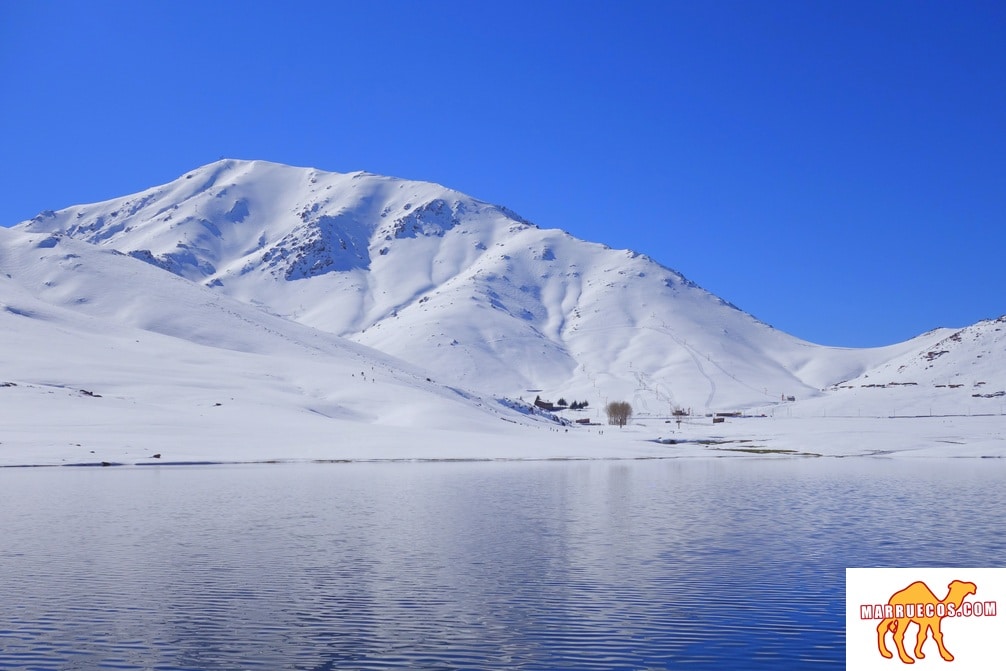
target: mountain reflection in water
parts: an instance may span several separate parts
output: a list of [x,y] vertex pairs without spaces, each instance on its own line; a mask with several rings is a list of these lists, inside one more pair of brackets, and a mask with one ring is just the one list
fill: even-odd
[[844,666],[844,569],[848,566],[996,566],[1006,554],[1004,464],[987,460],[743,459],[534,463],[321,464],[100,469],[0,469],[0,669],[300,669],[634,669],[690,667],[764,669]]

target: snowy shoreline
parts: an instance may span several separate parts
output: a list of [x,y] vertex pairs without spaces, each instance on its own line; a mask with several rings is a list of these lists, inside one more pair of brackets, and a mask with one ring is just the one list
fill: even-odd
[[799,418],[745,417],[714,424],[706,418],[685,422],[678,429],[666,420],[640,420],[620,430],[614,427],[562,428],[503,424],[497,432],[461,431],[412,427],[364,426],[335,421],[321,434],[316,425],[280,426],[246,422],[238,433],[225,424],[180,427],[158,434],[140,426],[121,426],[113,433],[104,424],[25,429],[11,437],[10,426],[0,445],[0,467],[130,467],[284,463],[401,463],[638,460],[752,458],[870,457],[877,458],[1006,458],[1006,415],[902,418]]

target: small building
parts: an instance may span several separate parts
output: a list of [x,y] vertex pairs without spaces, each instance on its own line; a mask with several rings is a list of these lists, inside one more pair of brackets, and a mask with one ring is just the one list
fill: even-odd
[[535,406],[541,409],[552,412],[559,410],[552,402],[543,400],[538,396],[536,396],[534,403]]

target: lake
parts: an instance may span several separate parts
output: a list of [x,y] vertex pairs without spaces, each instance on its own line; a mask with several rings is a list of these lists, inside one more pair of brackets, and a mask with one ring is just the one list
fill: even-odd
[[1006,464],[999,460],[773,459],[725,459],[564,462],[380,463],[0,469],[0,669],[143,669],[207,671],[253,669],[759,669],[844,667],[844,569],[849,566],[1001,566],[1006,555]]

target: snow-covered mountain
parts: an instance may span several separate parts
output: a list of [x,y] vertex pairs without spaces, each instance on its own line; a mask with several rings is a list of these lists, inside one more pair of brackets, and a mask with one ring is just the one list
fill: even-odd
[[[188,449],[240,447],[253,440],[270,449],[267,458],[280,458],[292,446],[311,442],[319,457],[349,441],[366,457],[367,437],[395,445],[416,431],[483,431],[498,424],[516,431],[536,425],[534,418],[492,399],[433,380],[428,373],[376,350],[268,313],[113,250],[62,237],[0,228],[0,466],[9,451],[36,454],[47,449],[65,450],[69,460],[94,461],[104,448],[133,450],[134,459],[162,451],[176,459]],[[363,434],[346,427],[369,427]]]
[[858,413],[865,409],[871,414],[910,415],[947,414],[1002,414],[1006,408],[1006,316],[984,321],[961,329],[942,329],[933,333],[939,339],[905,352],[852,379],[836,383],[829,390],[827,398],[817,403],[826,403],[832,413],[841,412],[851,414],[854,407]]
[[768,326],[643,255],[579,240],[559,230],[538,228],[513,213],[437,185],[360,173],[338,174],[256,161],[220,160],[169,183],[128,197],[41,214],[17,228],[27,233],[64,236],[123,253],[276,315],[371,346],[434,372],[437,378],[487,393],[591,400],[596,405],[609,398],[631,398],[639,411],[662,412],[675,405],[701,410],[743,407],[787,397],[810,398],[832,383],[861,375],[871,367],[918,347],[914,344],[869,350],[825,348],[801,341]]
[[[190,308],[172,297],[183,283],[203,285],[198,302],[226,301],[225,313],[240,305],[276,316],[275,327],[292,322],[351,340],[412,364],[437,380],[492,396],[586,400],[596,409],[610,399],[630,399],[638,413],[667,414],[675,405],[698,412],[762,406],[786,399],[829,398],[884,366],[931,351],[952,332],[935,331],[891,347],[867,349],[828,348],[802,341],[763,323],[644,255],[579,240],[560,230],[539,228],[512,212],[440,186],[364,173],[337,174],[258,161],[223,160],[196,170],[168,184],[127,197],[43,213],[16,228],[42,250],[59,248],[68,237],[154,265],[135,295],[91,296],[73,310],[101,310],[132,323],[182,324],[175,331],[206,328],[175,320]],[[43,293],[65,301],[78,281],[71,272],[49,290],[44,276],[25,278]],[[992,344],[986,363],[1001,378],[1003,352]],[[211,338],[240,339],[241,330],[220,326]],[[162,293],[150,303],[148,284]]]

